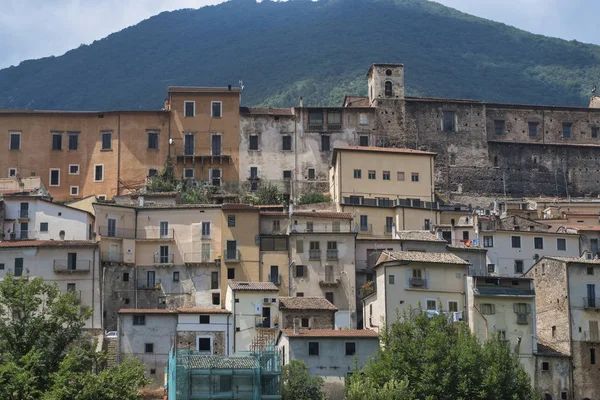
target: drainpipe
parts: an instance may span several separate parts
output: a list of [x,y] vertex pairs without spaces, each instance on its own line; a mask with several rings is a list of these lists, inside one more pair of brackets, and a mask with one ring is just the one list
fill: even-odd
[[[572,327],[571,311],[569,303],[567,303],[569,315],[568,314],[569,342],[569,353],[570,357],[569,358],[570,363],[571,387],[571,398],[575,400],[575,387],[574,376],[573,369],[574,371],[573,360],[573,340]],[[565,274],[566,276],[566,284],[567,296],[566,298],[567,302],[570,302],[570,292],[569,288],[570,286],[568,270],[569,266],[567,262]]]
[[483,319],[485,323],[485,339],[488,340],[488,322],[484,315],[482,313],[474,303],[473,306],[473,307],[479,314]]
[[117,164],[117,195],[120,195],[120,179],[121,161],[120,163],[121,157],[121,143],[120,132],[121,134],[120,125],[120,118],[121,114],[119,111],[117,114],[118,121],[117,132],[118,141]]
[[[288,296],[292,297],[291,296],[292,286],[292,281],[293,271],[292,269],[295,265],[295,261],[291,261],[288,266]],[[288,248],[288,257],[290,257],[290,251]]]
[[[135,274],[134,272],[135,277],[134,279],[135,307],[137,310],[138,306],[138,287],[137,289],[138,269],[137,264],[134,258],[135,269],[134,267]],[[138,209],[137,206],[134,210],[135,214],[134,227],[134,246],[135,251],[134,256],[137,257],[137,249],[136,242],[137,236],[138,214]]]
[[[92,298],[91,305],[93,311],[95,308],[95,294],[95,277],[96,255],[97,247],[94,247],[93,251],[92,266]],[[93,313],[91,319],[92,325],[91,323],[93,329],[94,327],[94,317]],[[99,311],[102,312],[102,310]],[[80,296],[81,298],[81,293]]]
[[104,265],[102,268],[102,284],[100,288],[102,301],[101,302],[101,320],[103,331],[104,331],[105,327],[106,329],[104,316],[105,302],[105,289],[104,291],[105,285],[106,268]]
[[230,353],[230,323],[229,321],[231,316],[229,313],[227,316],[227,338],[227,354],[229,357]]

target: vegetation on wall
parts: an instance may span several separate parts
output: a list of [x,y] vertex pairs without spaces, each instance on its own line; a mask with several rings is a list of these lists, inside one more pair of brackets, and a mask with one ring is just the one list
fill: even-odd
[[280,191],[277,186],[270,183],[265,183],[267,184],[262,185],[257,192],[256,197],[256,204],[263,205],[275,205],[282,204],[282,196]]
[[307,364],[299,360],[291,360],[288,364],[283,367],[282,374],[282,391],[281,389],[282,400],[326,400],[326,396],[323,390],[324,378],[316,376],[311,376]]
[[321,193],[322,192],[310,192],[302,194],[297,203],[301,205],[305,204],[326,203],[331,201],[331,197],[329,195]]
[[600,82],[600,47],[531,34],[496,22],[474,17],[427,0],[324,0],[316,2],[296,0],[284,2],[233,0],[217,5],[162,13],[89,45],[83,45],[61,56],[25,61],[18,66],[0,70],[0,108],[69,109],[93,110],[120,109],[161,109],[167,85],[225,86],[243,80],[245,88],[241,99],[246,105],[295,106],[303,95],[305,105],[341,104],[344,94],[367,95],[366,75],[371,62],[404,62],[407,95],[478,99],[501,102],[577,105],[586,106],[593,86]]

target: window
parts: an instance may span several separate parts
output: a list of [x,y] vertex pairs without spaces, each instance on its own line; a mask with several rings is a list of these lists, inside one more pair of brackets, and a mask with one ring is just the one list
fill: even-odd
[[15,168],[9,168],[9,172],[8,176],[10,177],[14,177],[17,176],[17,169]]
[[596,363],[596,355],[595,348],[590,348],[590,364],[595,365]]
[[543,243],[543,237],[535,237],[534,240],[534,249],[542,249],[544,248]]
[[458,302],[456,301],[448,301],[448,311],[451,312],[458,312]]
[[211,102],[211,116],[214,118],[220,118],[222,115],[222,102],[220,101],[215,101]]
[[592,127],[591,132],[591,137],[594,138],[598,138],[599,134],[599,128],[597,127]]
[[[163,245],[159,246],[159,263],[164,264],[168,263],[173,262],[172,257],[169,253],[169,246],[167,245]],[[155,285],[150,285],[148,286],[152,287]]]
[[282,150],[287,151],[291,151],[292,149],[292,137],[288,135],[284,135],[283,137],[282,135]]
[[75,293],[76,291],[76,284],[74,283],[67,283],[67,292],[70,293]]
[[555,338],[556,336],[556,326],[552,326],[551,328],[551,332],[552,338]]
[[194,177],[194,169],[192,168],[188,168],[184,169],[184,178],[187,179],[193,179]]
[[134,315],[133,318],[133,325],[144,325],[146,324],[145,315]]
[[523,272],[523,260],[515,260],[514,263],[514,270],[516,274],[522,274]]
[[301,321],[301,327],[304,328],[309,328],[309,318],[302,318]]
[[567,400],[568,398],[568,393],[566,391],[562,391],[561,394],[561,400]]
[[227,217],[227,221],[228,227],[235,227],[236,225],[236,216],[234,215],[228,215]]
[[484,236],[483,239],[483,243],[484,247],[493,247],[493,236]]
[[403,172],[397,172],[397,181],[404,181],[405,179],[405,173]]
[[314,180],[316,177],[316,173],[314,168],[309,168],[308,171],[308,179],[310,180]]
[[[359,124],[362,125],[368,125],[369,121],[368,115],[365,113],[360,113],[359,116]],[[362,144],[361,145],[362,147]]]
[[305,243],[301,240],[296,240],[296,253],[303,253],[303,243]]
[[184,138],[184,155],[194,155],[195,149],[195,137],[193,133],[185,133]]
[[390,178],[390,171],[383,171],[383,180],[388,180],[389,182]]
[[469,240],[469,231],[464,231],[462,232],[463,240]]
[[250,179],[257,179],[258,177],[258,167],[250,167]]
[[376,171],[374,170],[369,170],[368,173],[368,179],[374,180],[375,178],[376,180]]
[[193,101],[184,101],[184,117],[194,117],[195,115],[195,102]]
[[9,149],[12,150],[20,150],[21,138],[21,133],[19,132],[10,132]]
[[549,362],[542,362],[542,370],[545,371],[549,371]]
[[129,282],[129,273],[125,272],[124,272],[122,277],[122,281],[125,282]]
[[594,275],[594,267],[592,266],[588,266],[587,269],[587,275]]
[[452,232],[450,231],[442,231],[442,239],[446,241],[447,243],[451,243],[452,241]]
[[304,292],[297,292],[296,295],[296,297],[304,297]]
[[52,150],[56,150],[58,151],[62,150],[62,132],[53,132],[52,135],[52,144],[51,146]]
[[393,229],[393,217],[386,217],[385,230],[386,233],[391,233]]
[[395,283],[395,275],[389,275],[388,278],[388,282],[390,285],[394,285]]
[[275,231],[279,231],[281,229],[280,226],[280,220],[274,220],[272,221],[273,229],[271,230]]
[[41,222],[40,225],[40,232],[48,232],[48,222]]
[[321,110],[311,110],[310,112],[309,110],[308,121],[309,127],[313,126],[317,127],[321,127],[323,124],[323,114]]
[[288,244],[287,237],[260,237],[260,251],[288,251]]
[[219,275],[218,271],[212,271],[211,274],[211,290],[218,289],[219,287]]
[[505,121],[503,120],[495,120],[494,123],[495,135],[504,135],[505,133]]
[[455,166],[456,164],[456,154],[454,153],[450,153],[450,164],[451,166]]
[[360,215],[360,230],[363,231],[367,231],[369,230],[368,221],[368,216],[366,215]]
[[529,136],[531,137],[535,137],[537,136],[538,124],[537,122],[529,122],[528,124],[528,128]]
[[213,293],[212,296],[212,304],[215,305],[220,305],[220,293]]
[[564,122],[562,125],[562,137],[565,138],[571,138],[572,136],[572,126],[573,124],[569,122]]
[[210,222],[202,222],[201,229],[201,234],[203,238],[210,237],[211,231],[211,226]]
[[72,175],[79,175],[80,170],[80,166],[77,164],[70,164],[69,167],[69,174]]
[[101,135],[101,149],[104,150],[112,150],[112,132],[102,132]]
[[393,97],[392,82],[390,81],[386,81],[384,85],[384,91],[385,97]]
[[325,152],[329,152],[331,150],[330,147],[330,136],[328,135],[321,135],[321,151]]
[[361,179],[361,170],[359,169],[354,169],[354,170],[353,174],[355,179]]
[[102,164],[98,164],[94,165],[94,181],[97,182],[102,182],[104,179],[104,165]]
[[521,237],[519,236],[511,236],[511,247],[514,248],[521,248]]
[[209,338],[203,337],[205,338],[199,338],[198,341],[198,351],[211,352],[211,342],[210,338]]
[[79,144],[79,132],[68,132],[68,150],[78,150]]
[[369,136],[367,135],[360,135],[359,138],[359,146],[361,146],[365,147],[369,146]]
[[4,263],[0,263],[0,270],[4,270],[5,268],[5,264]]
[[23,270],[23,258],[15,258],[14,263],[14,275],[15,277],[22,276]]
[[327,113],[327,124],[329,129],[333,129],[342,127],[341,126],[341,112],[338,110],[329,110]]
[[564,238],[557,238],[557,250],[562,251],[566,251],[566,239]]
[[291,179],[292,175],[292,174],[291,170],[284,170],[283,173],[283,178],[284,180],[288,180]]
[[145,343],[145,353],[152,353],[154,352],[154,348],[153,343]]
[[147,138],[148,144],[147,142],[148,149],[154,150],[158,150],[159,148],[159,132],[153,131],[148,131],[147,134]]
[[199,318],[199,323],[202,324],[210,324],[210,315],[200,315]]
[[419,173],[412,173],[411,176],[411,181],[414,182],[419,182]]
[[50,183],[49,186],[60,186],[60,169],[50,169],[50,180],[49,178]]
[[494,304],[488,303],[484,303],[480,305],[480,310],[482,314],[487,315],[495,314],[495,308]]
[[173,281],[175,282],[179,282],[180,278],[180,274],[179,271],[173,271]]
[[296,265],[296,270],[295,268],[296,273],[296,277],[304,277],[305,275],[305,266],[303,265]]
[[212,186],[217,186],[218,188],[221,184],[221,169],[210,169],[210,182]]
[[446,132],[455,132],[456,130],[456,113],[453,111],[444,111],[443,114],[443,122],[442,120],[443,127],[443,131]]
[[235,279],[235,269],[233,268],[228,268],[227,271],[227,279]]
[[430,230],[431,223],[430,219],[425,219],[424,222],[424,230]]
[[309,357],[310,356],[318,356],[319,354],[319,343],[317,342],[308,342]]
[[97,195],[97,199],[100,201],[105,201],[106,199],[106,195],[100,194],[101,195]]
[[259,136],[255,134],[253,134],[249,136],[249,150],[254,151],[258,150],[259,144]]
[[77,186],[70,186],[70,192],[71,196],[79,196],[79,187]]
[[437,310],[437,301],[432,299],[426,299],[426,309],[429,311],[433,311]]
[[346,342],[345,345],[345,355],[348,356],[354,356],[356,353],[356,343],[354,342]]
[[334,293],[332,292],[325,292],[325,296],[326,300],[330,302],[331,304],[335,304],[334,301]]

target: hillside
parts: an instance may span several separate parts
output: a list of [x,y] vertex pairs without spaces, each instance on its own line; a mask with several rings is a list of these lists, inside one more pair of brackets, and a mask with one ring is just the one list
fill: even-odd
[[245,105],[292,106],[303,96],[308,105],[339,104],[345,94],[366,95],[366,72],[372,62],[401,62],[405,64],[407,95],[480,99],[490,101],[574,105],[586,105],[593,86],[600,81],[600,47],[535,35],[501,24],[471,16],[426,0],[301,0],[256,3],[251,0],[233,0],[221,5],[163,13],[86,46],[82,46],[61,56],[23,62],[18,66],[0,70],[0,108],[71,109],[89,110],[108,109],[154,109],[162,107],[167,85],[225,86],[243,79],[245,87],[242,100]]

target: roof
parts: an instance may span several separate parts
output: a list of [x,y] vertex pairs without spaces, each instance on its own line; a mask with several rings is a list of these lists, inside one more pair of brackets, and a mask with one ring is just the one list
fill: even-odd
[[600,231],[600,226],[598,225],[584,225],[578,226],[574,225],[570,225],[565,228],[572,229],[579,231]]
[[564,214],[569,215],[589,216],[599,217],[600,215],[600,213],[598,212],[588,211],[590,210],[585,211],[577,210],[579,211],[573,210],[575,211],[560,211]]
[[276,285],[271,282],[243,282],[231,281],[228,286],[234,291],[246,291],[267,292],[278,292],[279,290]]
[[322,297],[280,297],[280,302],[279,308],[289,310],[321,310],[336,311],[338,307],[336,307],[326,299]]
[[171,308],[159,309],[154,308],[152,309],[145,309],[142,308],[138,309],[120,309],[119,312],[121,314],[179,314],[177,313],[186,314],[230,314],[230,311],[225,309],[215,308],[179,308],[175,309]]
[[0,248],[16,248],[39,247],[64,247],[68,248],[79,247],[95,247],[99,244],[97,242],[85,240],[18,240],[14,241],[0,241]]
[[538,338],[537,346],[537,350],[536,354],[539,355],[547,356],[564,357],[568,357],[570,356],[566,353],[561,351],[547,344],[545,344],[541,343]]
[[242,114],[253,115],[266,115],[287,116],[293,116],[294,114],[292,108],[269,108],[247,107],[240,107],[239,111],[241,115]]
[[135,204],[119,204],[103,202],[95,202],[91,204],[94,206],[103,206],[123,208],[133,209],[148,210],[157,210],[180,209],[193,209],[216,208],[220,208],[223,206],[220,204],[145,204],[144,206],[140,206]]
[[181,356],[177,355],[177,365],[183,365],[188,369],[224,369],[228,370],[235,369],[256,369],[260,367],[258,359],[254,357],[250,357],[210,355],[185,355]]
[[328,329],[300,329],[298,333],[296,334],[293,329],[283,329],[282,332],[285,336],[298,338],[299,337],[320,337],[331,338],[340,337],[344,338],[353,337],[362,337],[378,339],[378,333],[372,330],[365,329],[361,330],[354,330],[342,329],[338,330]]
[[368,107],[369,105],[369,98],[365,96],[350,96],[346,95],[344,99],[344,107]]
[[335,147],[333,152],[346,151],[371,152],[384,153],[410,154],[417,155],[421,155],[434,156],[438,153],[425,151],[403,148],[380,147],[370,146],[343,146],[341,147]]
[[585,259],[577,257],[568,257],[548,256],[543,256],[538,262],[538,264],[541,260],[545,259],[549,259],[568,263],[572,263],[593,264],[600,264],[600,259]]
[[169,93],[218,93],[225,92],[240,93],[241,89],[238,87],[203,87],[181,86],[171,86],[167,88]]
[[428,231],[420,230],[404,230],[400,231],[396,231],[396,239],[408,241],[417,241],[438,242],[445,242],[445,240],[439,238],[435,235]]
[[183,314],[230,314],[232,313],[228,310],[219,308],[179,308],[178,307],[177,312]]
[[[468,265],[469,263],[456,255],[451,253],[437,253],[413,251],[397,251],[387,252],[387,251],[382,254],[388,254],[391,259],[387,261],[395,261],[393,260],[402,261],[416,262],[437,263],[463,265]],[[377,265],[383,264],[381,263]]]
[[451,250],[459,250],[472,251],[487,252],[486,248],[479,247],[475,245],[469,246],[465,243],[460,242],[462,243],[454,244],[447,244],[446,247]]
[[315,218],[336,219],[352,219],[352,213],[343,212],[321,211],[296,211],[292,213],[292,217],[304,217]]
[[528,296],[535,297],[535,290],[522,288],[505,286],[487,285],[478,285],[474,290],[474,295],[489,296],[509,296],[513,297]]
[[372,63],[367,73],[367,75],[368,77],[371,73],[374,67],[404,67],[404,64],[392,63]]
[[222,209],[225,210],[249,211],[254,211],[254,210],[258,211],[260,210],[252,205],[239,203],[226,203],[222,205]]
[[282,217],[289,217],[289,213],[288,212],[278,211],[262,211],[260,212],[261,216],[265,216]]

